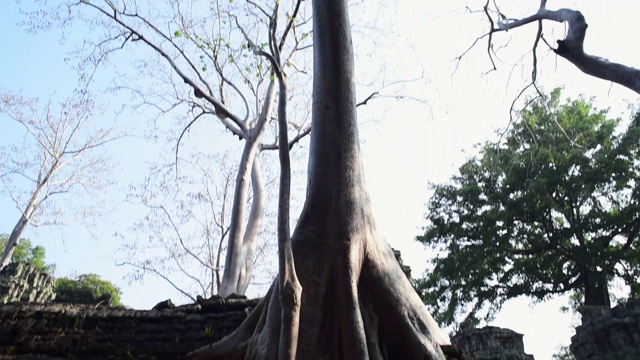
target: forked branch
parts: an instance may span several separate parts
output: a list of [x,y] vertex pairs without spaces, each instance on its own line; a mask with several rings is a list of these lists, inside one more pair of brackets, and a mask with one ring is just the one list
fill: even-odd
[[[478,38],[471,47],[475,45],[480,38],[488,37],[489,56],[495,70],[495,64],[492,57],[493,39],[493,34],[518,28],[537,21],[540,27],[534,42],[534,52],[537,44],[540,39],[544,40],[542,32],[542,21],[546,20],[568,24],[568,30],[563,40],[557,40],[557,47],[552,49],[556,54],[570,62],[586,74],[622,85],[640,94],[640,70],[596,56],[588,54],[584,51],[584,42],[588,25],[583,14],[579,11],[565,8],[554,10],[547,10],[545,1],[541,1],[540,7],[535,14],[519,19],[508,18],[498,9],[497,4],[493,2],[495,9],[490,9],[490,1],[486,2],[484,9],[490,26],[488,33]],[[533,67],[533,81],[535,82],[537,60],[534,54]]]

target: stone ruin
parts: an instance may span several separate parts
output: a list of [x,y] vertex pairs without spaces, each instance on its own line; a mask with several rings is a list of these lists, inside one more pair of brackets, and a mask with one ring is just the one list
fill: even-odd
[[[160,303],[151,310],[134,310],[122,308],[109,308],[86,304],[57,303],[66,299],[55,299],[54,289],[55,279],[50,275],[39,271],[29,264],[11,263],[0,275],[0,299],[5,305],[0,305],[0,359],[29,359],[56,360],[68,358],[113,359],[174,359],[187,352],[219,340],[237,328],[258,301],[238,298],[208,300],[199,298],[198,303],[180,306],[175,306],[168,300]],[[402,263],[399,251],[394,252],[406,275],[410,278],[410,268]],[[466,347],[470,353],[481,348],[476,341],[472,347]],[[495,342],[484,340],[483,344],[495,345]],[[461,341],[460,346],[468,343]]]
[[[153,310],[134,310],[122,308],[102,308],[89,305],[48,303],[44,304],[13,303],[0,306],[0,359],[28,359],[55,360],[76,358],[91,359],[175,359],[187,352],[214,342],[229,334],[240,325],[247,315],[257,304],[259,300],[234,299],[218,300],[212,301],[204,300],[200,303],[178,306],[163,301]],[[488,327],[453,336],[452,341],[464,350],[468,359],[487,360],[533,360],[533,356],[524,353],[522,335],[507,329]]]
[[234,299],[212,303],[192,304],[166,308],[162,310],[134,310],[122,308],[97,307],[93,305],[49,303],[45,304],[25,303],[13,303],[0,305],[0,359],[38,359],[42,360],[85,359],[105,360],[110,359],[176,359],[188,352],[217,341],[237,328],[246,317],[249,311],[257,304],[257,300]]
[[411,269],[410,266],[404,264],[404,263],[401,257],[401,252],[398,250],[392,248],[393,253],[401,268],[403,272],[410,281],[412,281],[411,273]]
[[[216,299],[199,299],[196,304],[175,306],[168,300],[160,303],[151,310],[137,310],[101,307],[94,304],[86,304],[50,303],[55,299],[54,288],[55,280],[51,275],[40,272],[30,265],[11,263],[0,275],[0,298],[5,305],[0,304],[0,359],[24,359],[58,360],[72,358],[111,359],[174,359],[187,352],[219,340],[237,328],[258,301],[241,298]],[[522,335],[503,329],[489,331],[485,328],[482,332],[453,337],[458,345],[481,360],[532,359],[525,357],[478,357],[484,354],[499,354],[499,347],[508,345],[510,355],[512,345],[519,342],[522,355]],[[403,265],[398,250],[394,252],[406,275],[410,278],[410,268]],[[505,334],[516,335],[515,339],[507,342]]]
[[490,326],[465,330],[451,337],[451,341],[462,349],[467,353],[471,354],[477,360],[534,360],[533,356],[525,353],[523,339],[523,335],[512,330]]
[[[218,340],[237,328],[259,300],[233,299],[200,300],[195,304],[175,306],[167,300],[151,310],[134,310],[122,308],[108,308],[91,305],[50,303],[55,297],[54,290],[55,278],[27,264],[12,263],[0,273],[0,359],[29,359],[56,360],[70,358],[113,359],[174,359],[181,354]],[[585,307],[581,308],[582,324],[577,328],[570,348],[577,360],[640,359],[640,298],[617,305],[613,309],[598,307]],[[477,360],[533,360],[533,356],[525,353],[522,334],[495,326],[462,331],[451,338],[453,343]],[[403,267],[405,273],[410,274],[409,267]]]
[[584,306],[579,310],[582,316],[582,324],[576,328],[576,333],[571,339],[570,350],[578,360],[607,360],[611,359],[622,360],[635,360],[640,359],[640,299],[631,299],[624,303],[620,303],[613,308],[590,306]]
[[0,303],[21,302],[19,301],[43,303],[51,301],[55,298],[54,288],[55,284],[55,278],[48,273],[42,272],[30,264],[22,263],[10,263],[0,273]]

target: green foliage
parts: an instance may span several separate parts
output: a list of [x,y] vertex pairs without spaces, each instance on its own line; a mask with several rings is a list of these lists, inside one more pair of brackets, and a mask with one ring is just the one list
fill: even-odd
[[428,205],[428,225],[424,234],[417,239],[437,251],[437,257],[431,262],[432,270],[427,277],[417,282],[424,301],[428,304],[440,323],[451,324],[462,314],[471,322],[481,310],[487,310],[486,318],[490,319],[507,299],[527,296],[541,301],[558,294],[580,292],[588,305],[609,305],[608,282],[617,277],[631,287],[633,294],[638,294],[640,263],[637,234],[640,229],[640,187],[638,150],[640,146],[640,114],[635,118],[625,132],[617,134],[619,120],[608,119],[605,111],[595,111],[585,99],[560,101],[560,89],[555,89],[547,99],[534,99],[505,134],[504,141],[498,144],[485,143],[479,156],[467,161],[448,184],[437,185]]
[[[13,253],[11,259],[12,262],[21,263],[28,263],[34,266],[41,271],[51,274],[55,271],[55,264],[46,264],[45,259],[46,255],[44,247],[40,246],[32,246],[32,243],[27,239],[22,238]],[[3,252],[7,245],[10,236],[6,234],[0,234],[0,252]]]
[[209,337],[213,336],[214,332],[211,326],[207,326],[206,328],[205,326],[205,334],[208,338]]
[[56,280],[55,291],[57,300],[75,303],[94,304],[103,301],[108,301],[110,306],[121,306],[121,290],[110,282],[102,279],[97,274],[83,274],[74,279],[64,277]]

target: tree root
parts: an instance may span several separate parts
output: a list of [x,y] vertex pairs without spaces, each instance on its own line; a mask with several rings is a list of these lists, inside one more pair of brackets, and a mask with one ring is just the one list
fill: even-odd
[[[294,234],[294,251],[298,276],[303,289],[302,296],[296,359],[445,359],[445,352],[449,359],[465,359],[461,351],[450,343],[440,330],[400,268],[387,242],[372,234],[341,241],[323,241],[315,234],[303,234]],[[279,296],[272,295],[281,293],[277,279],[266,296],[237,330],[217,343],[200,349],[188,355],[186,359],[278,359],[281,331],[281,305]]]

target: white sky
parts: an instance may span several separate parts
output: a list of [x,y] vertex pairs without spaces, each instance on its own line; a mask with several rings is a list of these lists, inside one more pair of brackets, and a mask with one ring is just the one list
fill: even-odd
[[[414,89],[427,103],[403,102],[396,105],[385,99],[360,111],[367,180],[379,228],[393,247],[401,250],[404,259],[412,268],[414,276],[422,275],[429,252],[413,239],[421,233],[429,194],[428,182],[445,182],[474,150],[474,144],[495,138],[493,130],[507,126],[509,104],[523,84],[522,78],[530,73],[530,55],[517,64],[519,58],[531,45],[533,27],[498,35],[498,44],[511,39],[510,48],[502,50],[498,71],[483,75],[490,68],[484,40],[461,61],[457,69],[453,59],[467,48],[486,26],[482,15],[464,12],[465,5],[479,10],[485,1],[454,1],[440,2],[399,0],[389,13],[385,22],[397,26],[392,32],[400,34],[394,46],[374,50],[375,54],[389,64],[389,72],[402,67],[409,78],[424,69],[427,82],[415,85]],[[112,232],[124,229],[123,218],[134,222],[136,215],[111,202],[115,213],[105,218],[93,234],[80,224],[61,229],[29,229],[23,236],[46,247],[48,261],[58,264],[57,276],[94,272],[123,289],[123,303],[134,308],[149,308],[159,301],[178,296],[163,282],[149,278],[143,283],[126,284],[122,279],[127,269],[114,266],[114,251],[118,246]],[[0,57],[0,89],[15,91],[22,90],[25,95],[45,97],[57,90],[62,97],[75,80],[73,71],[63,60],[67,48],[59,45],[57,34],[27,35],[17,23],[19,19],[16,5],[10,0],[0,4],[0,49],[6,49]],[[640,4],[621,0],[606,2],[572,1],[549,1],[548,8],[571,7],[577,2],[590,25],[585,50],[593,54],[619,61],[631,66],[640,66],[640,51],[631,46],[629,33],[640,9]],[[550,359],[559,343],[568,344],[573,331],[570,317],[559,313],[558,308],[565,303],[563,298],[530,307],[527,299],[510,301],[491,325],[507,327],[524,334],[525,350],[540,360]],[[637,95],[626,89],[585,75],[544,49],[541,44],[540,83],[548,90],[565,85],[565,96],[595,96],[598,107],[611,107],[610,115],[627,117],[627,103],[637,103]],[[159,149],[150,145],[132,155],[130,146],[140,146],[133,139],[113,149],[115,161],[126,158],[115,176],[127,179],[133,169],[145,169],[148,154]],[[0,197],[0,232],[9,233],[20,215],[7,197]],[[0,117],[0,143],[15,139],[17,128]],[[518,8],[526,3],[535,8],[539,1],[511,2],[516,8],[502,10],[510,17],[521,17],[528,9]],[[546,26],[545,35],[551,42],[562,37],[564,26]],[[96,231],[100,233],[98,241],[91,240]],[[363,60],[359,66],[368,66]]]

